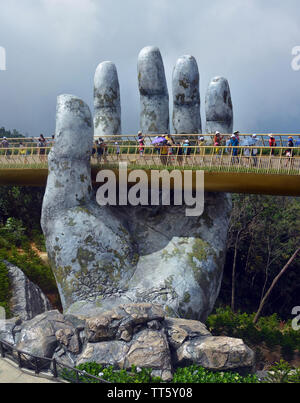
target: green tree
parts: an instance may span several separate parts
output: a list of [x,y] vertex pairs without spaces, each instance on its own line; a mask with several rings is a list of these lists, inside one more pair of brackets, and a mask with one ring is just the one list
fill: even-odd
[[[224,305],[232,304],[232,287],[234,290],[234,307],[251,312],[257,311],[262,299],[276,277],[300,245],[300,202],[298,198],[286,197],[251,195],[233,195],[233,209],[228,241],[228,250],[222,287],[219,302]],[[299,258],[296,258],[291,264],[289,269],[276,285],[272,294],[264,307],[265,314],[279,313],[285,317],[290,315],[292,307],[297,305],[297,296],[299,292],[300,283],[298,274]]]

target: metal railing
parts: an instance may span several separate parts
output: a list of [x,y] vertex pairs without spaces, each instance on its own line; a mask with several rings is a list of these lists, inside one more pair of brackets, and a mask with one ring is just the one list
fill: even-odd
[[[23,138],[6,138],[9,144],[9,148],[19,147],[20,143],[27,147],[38,148],[39,139],[34,137],[25,137]],[[287,143],[289,137],[293,137],[294,140],[300,140],[300,134],[298,133],[295,134],[273,133],[274,138],[276,139],[277,145],[281,147],[286,147]],[[214,137],[214,134],[171,134],[170,136],[175,139],[194,139],[204,137],[205,141],[213,141]],[[123,135],[95,136],[95,140],[100,138],[105,139],[115,139],[115,141],[138,141],[138,134],[123,134]],[[263,146],[268,146],[268,139],[269,135],[260,133],[261,134],[256,134],[258,141],[258,145]],[[45,145],[47,147],[52,147],[55,141],[56,140],[50,137],[45,137],[46,142]],[[159,134],[143,134],[143,138],[150,140],[158,136],[162,136]],[[239,138],[243,140],[252,136],[252,134],[244,134],[239,134]],[[231,134],[222,134],[223,138],[223,141],[230,138]],[[0,146],[3,139],[0,138]],[[163,137],[166,134],[162,134]]]
[[43,371],[47,371],[47,375],[50,374],[53,378],[66,380],[75,383],[98,383],[109,384],[109,382],[86,372],[59,362],[57,359],[51,358],[53,359],[38,356],[19,350],[11,344],[0,339],[0,355],[3,359],[9,357],[9,359],[16,363],[20,369],[25,368],[34,371],[35,375],[39,375]]
[[[207,171],[222,172],[279,174],[292,175],[300,175],[300,147],[289,147],[288,145],[275,147],[257,144],[253,146],[247,144],[236,146],[224,145],[225,138],[221,146],[215,146],[211,140],[212,135],[204,135],[204,142],[199,140],[200,135],[172,135],[172,145],[152,144],[154,139],[160,135],[144,135],[144,144],[139,143],[137,135],[117,136],[102,137],[100,145],[94,145],[91,161],[92,165],[103,167],[118,167],[119,162],[127,162],[130,168],[136,167],[150,169],[166,167],[176,169],[201,169]],[[33,168],[38,169],[47,168],[48,157],[51,147],[23,147],[0,148],[0,169],[19,168]],[[286,154],[289,149],[292,154]],[[189,138],[189,145],[185,142]],[[284,142],[281,135],[281,144]]]

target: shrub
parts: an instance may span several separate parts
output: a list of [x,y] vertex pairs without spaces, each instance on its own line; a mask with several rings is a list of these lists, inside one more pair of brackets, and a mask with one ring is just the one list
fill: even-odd
[[252,374],[244,376],[234,372],[218,372],[210,371],[202,367],[195,365],[191,365],[193,366],[182,368],[178,368],[174,375],[173,383],[258,383],[259,381],[256,375],[252,375]]
[[7,219],[5,226],[3,226],[0,230],[0,235],[5,238],[5,241],[9,243],[18,247],[20,247],[25,240],[26,240],[25,233],[25,229],[21,220],[16,219],[11,217]]
[[[192,366],[183,368],[178,368],[175,373],[173,378],[172,383],[258,383],[259,381],[256,375],[252,375],[242,376],[237,373],[231,372],[215,372],[207,370],[202,367],[193,364]],[[77,369],[112,383],[164,383],[160,377],[151,377],[152,369],[140,369],[133,365],[130,371],[122,370],[116,370],[111,366],[106,368],[94,362],[79,365]],[[75,371],[65,370],[60,374],[66,379],[72,382],[76,382],[76,375]],[[83,374],[79,376],[79,381],[83,383],[98,383],[98,381],[90,378]]]
[[287,359],[291,358],[296,350],[300,351],[300,333],[292,329],[290,321],[282,325],[282,323],[276,314],[274,314],[268,317],[261,317],[256,325],[252,324],[255,314],[239,313],[233,313],[229,306],[225,308],[217,308],[216,313],[209,316],[207,320],[207,324],[211,332],[217,336],[223,335],[231,337],[242,338],[245,342],[251,346],[255,346],[261,343],[265,343],[268,348],[272,350],[277,346],[281,346],[281,352],[284,358]]
[[9,302],[11,294],[10,291],[10,283],[8,275],[8,270],[5,264],[0,262],[0,306],[4,308],[6,313],[6,316],[9,317],[10,315]]
[[268,376],[265,380],[266,383],[300,383],[300,368],[296,369],[292,368],[286,361],[282,360],[280,360],[280,362],[275,364],[268,372]]
[[[112,383],[157,383],[163,381],[158,377],[152,377],[151,375],[152,369],[141,369],[133,365],[130,371],[122,370],[115,370],[113,366],[105,367],[94,362],[92,363],[88,363],[82,364],[76,367],[78,369],[84,373],[79,376],[79,381],[82,383],[97,383],[99,382],[83,374],[85,373],[92,375]],[[77,382],[77,377],[75,371],[69,370],[63,370],[60,375],[65,379],[73,382]]]

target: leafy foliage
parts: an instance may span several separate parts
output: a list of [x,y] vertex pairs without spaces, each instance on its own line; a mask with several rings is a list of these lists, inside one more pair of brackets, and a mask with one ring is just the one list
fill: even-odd
[[[99,383],[96,379],[89,378],[83,374],[86,373],[110,382],[115,383],[152,383],[163,382],[159,377],[152,377],[151,375],[152,369],[141,369],[133,365],[130,371],[122,370],[115,370],[113,366],[105,367],[99,364],[93,362],[79,365],[80,366],[75,367],[84,373],[78,377],[78,380],[82,383]],[[75,371],[69,370],[63,370],[60,375],[65,379],[75,382],[77,381],[77,378]]]
[[8,244],[6,244],[7,248],[9,244],[13,245],[20,246],[26,241],[25,232],[25,228],[23,225],[22,221],[11,217],[9,218],[8,218],[5,225],[1,227],[0,228],[0,236],[4,238]]
[[244,376],[234,372],[216,372],[210,371],[202,367],[195,365],[191,365],[193,366],[182,368],[178,368],[174,375],[173,383],[258,383],[258,379],[256,375],[251,374]]
[[4,263],[0,262],[0,306],[4,308],[6,313],[6,317],[10,317],[9,301],[11,296],[10,287],[10,283],[8,275],[8,271],[6,266]]
[[242,338],[247,345],[254,346],[263,343],[272,350],[277,346],[280,346],[283,357],[289,360],[296,350],[300,351],[300,332],[293,330],[290,322],[284,323],[280,320],[276,314],[268,317],[261,317],[256,325],[253,324],[255,313],[251,314],[243,313],[233,313],[231,309],[229,307],[225,308],[217,308],[216,313],[209,316],[207,320],[207,325],[212,333],[217,336],[225,335],[229,337]]
[[20,221],[25,229],[25,234],[30,237],[35,230],[41,233],[40,223],[42,202],[45,189],[43,188],[17,187],[15,186],[0,186],[0,223],[5,224],[10,217]]
[[[233,195],[233,206],[228,241],[228,249],[222,287],[217,305],[221,306],[228,305],[231,299],[232,272],[235,256],[236,258],[236,271],[235,304],[236,308],[248,312],[256,311],[264,293],[266,292],[275,276],[277,275],[300,245],[300,200],[292,197],[282,197],[251,195]],[[298,257],[277,284],[264,308],[264,315],[270,315],[275,312],[283,318],[289,317],[292,308],[298,304],[298,297],[300,285],[300,279],[298,273],[300,261]]]
[[280,362],[275,364],[268,372],[268,375],[265,380],[268,383],[300,383],[300,368],[295,369],[290,366],[290,364],[283,360],[280,360]]
[[[44,293],[49,293],[56,292],[56,284],[55,279],[50,266],[45,264],[33,250],[27,245],[22,245],[22,252],[19,252],[15,246],[12,246],[8,249],[0,248],[0,261],[6,260],[20,268],[28,278],[30,280],[41,288]],[[0,242],[1,244],[1,237]]]
[[[94,362],[82,364],[77,367],[76,368],[83,372],[78,378],[81,383],[98,383],[98,381],[90,378],[84,374],[85,372],[94,376],[99,377],[104,380],[113,383],[164,383],[160,377],[151,377],[152,369],[139,368],[133,365],[130,371],[122,370],[116,370],[111,366],[106,368]],[[173,378],[172,383],[258,383],[258,378],[254,375],[241,376],[240,374],[232,372],[215,372],[207,370],[202,367],[193,364],[192,366],[183,368],[178,368],[175,373]],[[61,376],[70,381],[76,382],[76,375],[75,371],[67,370],[63,370]]]

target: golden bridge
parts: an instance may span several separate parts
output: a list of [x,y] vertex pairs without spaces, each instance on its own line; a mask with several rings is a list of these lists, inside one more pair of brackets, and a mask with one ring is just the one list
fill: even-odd
[[[270,147],[266,133],[257,135],[257,143],[251,146],[251,135],[244,134],[239,136],[239,146],[231,146],[227,143],[231,135],[225,135],[220,145],[214,145],[214,135],[180,135],[168,135],[171,139],[167,146],[162,143],[153,144],[154,140],[166,135],[144,135],[144,144],[139,143],[138,135],[125,135],[104,137],[100,138],[100,151],[95,148],[91,157],[91,174],[94,184],[98,172],[102,169],[118,170],[121,162],[127,162],[128,172],[137,169],[143,169],[150,176],[152,170],[204,170],[205,191],[213,192],[245,193],[296,196],[300,196],[300,135],[280,134],[274,134],[276,141],[276,147]],[[46,186],[48,171],[48,155],[55,140],[47,139],[43,147],[39,147],[38,140],[30,138],[8,139],[9,146],[5,148],[0,148],[0,185],[35,186]],[[288,137],[293,137],[294,147],[288,145]]]

